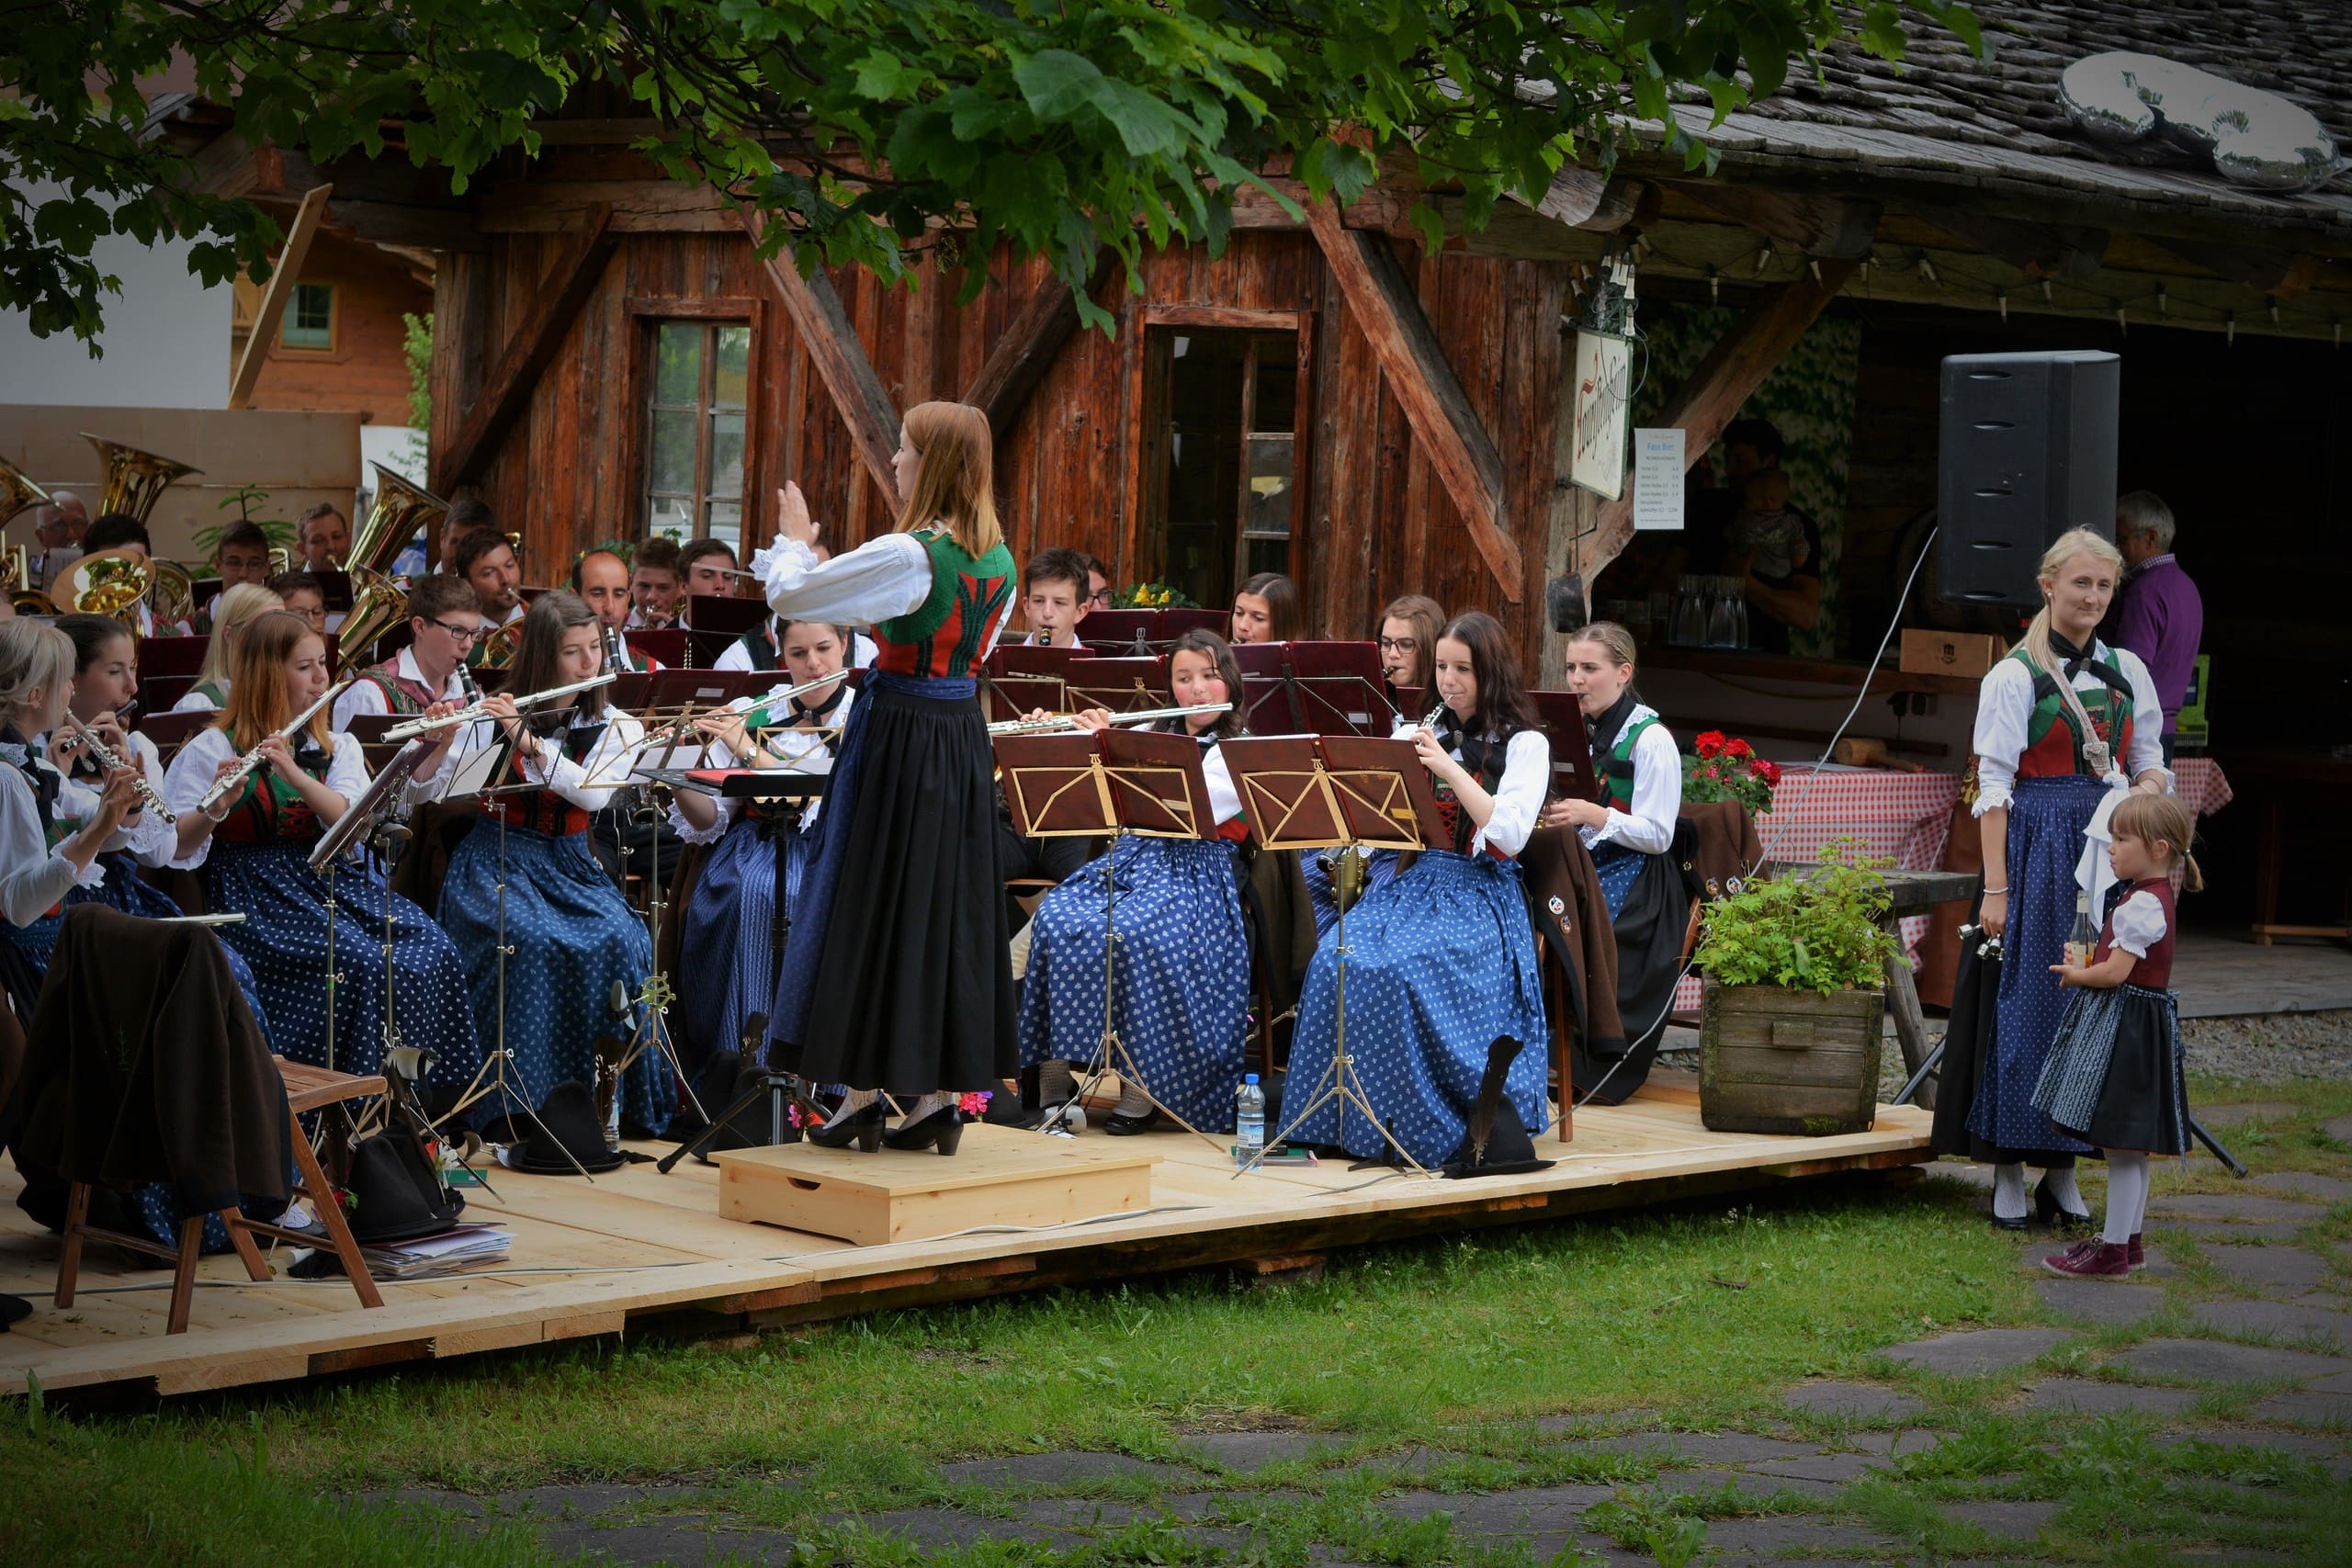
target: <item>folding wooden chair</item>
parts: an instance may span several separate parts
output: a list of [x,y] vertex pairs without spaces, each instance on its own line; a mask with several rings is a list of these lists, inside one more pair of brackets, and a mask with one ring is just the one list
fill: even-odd
[[[287,1092],[297,1178],[292,1196],[309,1200],[364,1309],[384,1304],[355,1237],[299,1120],[303,1112],[348,1100],[381,1095],[387,1087],[383,1077],[345,1074],[276,1058]],[[176,1248],[140,1236],[89,1225],[91,1184],[76,1180],[71,1186],[54,1303],[61,1310],[73,1305],[84,1240],[94,1239],[173,1262],[175,1271],[167,1318],[167,1335],[187,1331],[201,1247],[205,1215],[184,1218]],[[233,1207],[217,1211],[252,1280],[266,1281],[273,1276],[253,1238],[256,1234],[305,1246],[318,1245],[316,1235],[250,1219]]]

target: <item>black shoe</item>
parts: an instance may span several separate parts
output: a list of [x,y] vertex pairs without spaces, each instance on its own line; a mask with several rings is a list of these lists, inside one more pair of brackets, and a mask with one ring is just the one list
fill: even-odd
[[909,1152],[933,1147],[941,1156],[952,1156],[957,1152],[964,1122],[957,1106],[950,1104],[933,1111],[912,1124],[888,1130],[881,1135],[884,1143],[891,1149]]
[[[2066,1234],[2084,1235],[2092,1229],[2093,1220],[2087,1212],[2079,1213],[2064,1209],[2050,1188],[2050,1179],[2046,1172],[2033,1191],[2035,1214],[2042,1224],[2058,1229]],[[2024,1228],[2021,1221],[2018,1228]]]
[[874,1153],[881,1147],[885,1133],[885,1103],[878,1098],[863,1108],[833,1122],[808,1128],[805,1134],[808,1141],[821,1147],[842,1148],[854,1141],[862,1152]]
[[2005,1218],[1996,1213],[1991,1216],[1991,1224],[1996,1230],[2014,1233],[2021,1233],[2030,1229],[2030,1220],[2026,1217]]
[[1160,1109],[1154,1104],[1140,1115],[1129,1115],[1114,1111],[1106,1116],[1103,1125],[1106,1134],[1122,1136],[1140,1134],[1157,1125],[1160,1119]]

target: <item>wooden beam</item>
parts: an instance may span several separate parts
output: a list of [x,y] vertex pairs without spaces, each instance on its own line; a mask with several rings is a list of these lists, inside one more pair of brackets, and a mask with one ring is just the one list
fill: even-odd
[[2291,299],[2308,290],[2317,279],[2321,264],[2312,255],[2239,245],[2166,238],[2154,241],[2163,249],[2224,279],[2267,293],[2279,299]]
[[254,390],[291,290],[300,275],[326,206],[333,186],[314,186],[305,194],[261,300],[235,372],[225,407],[232,410],[244,409]]
[[1546,193],[1531,206],[1534,211],[1567,227],[1613,232],[1632,220],[1643,189],[1642,182],[1615,178],[1570,164],[1556,172]]
[[1690,198],[1764,235],[1776,248],[1812,257],[1850,259],[1868,256],[1882,209],[1875,201],[1727,183],[1718,180],[1679,182],[1678,188]]
[[610,230],[608,209],[590,212],[587,223],[560,254],[533,294],[531,306],[507,341],[447,449],[434,454],[431,465],[432,490],[445,496],[473,479],[521,413],[568,330],[600,279],[618,239]]
[[2031,276],[2050,276],[2078,280],[2096,275],[2104,260],[2109,240],[2108,231],[2076,225],[2030,223],[1962,208],[1906,202],[1904,209],[1969,245],[2002,260]]
[[1308,208],[1311,229],[1358,327],[1372,344],[1385,376],[1507,601],[1516,604],[1523,597],[1523,561],[1510,525],[1501,459],[1489,435],[1479,424],[1451,364],[1385,237],[1345,228],[1337,207],[1327,200]]
[[[991,348],[980,369],[963,391],[961,401],[984,410],[995,442],[1001,446],[1008,439],[1028,400],[1079,323],[1075,299],[1067,283],[1057,274],[1048,272],[1025,305]],[[1087,288],[1091,293],[1119,264],[1116,252],[1099,246]]]
[[[1817,265],[1818,276],[1804,275],[1766,297],[1720,339],[1656,419],[1657,428],[1680,428],[1686,434],[1686,465],[1697,464],[1756,389],[1787,354],[1858,268],[1852,260],[1824,260]],[[1577,566],[1588,584],[1631,540],[1633,498],[1630,481],[1622,499],[1602,505],[1593,534],[1579,545]]]
[[[804,279],[795,265],[788,242],[763,265],[846,426],[868,472],[887,497],[897,493],[893,459],[899,443],[901,419],[849,321],[838,295],[821,268]],[[756,246],[763,238],[763,220],[758,210],[747,204],[739,209],[742,228]]]

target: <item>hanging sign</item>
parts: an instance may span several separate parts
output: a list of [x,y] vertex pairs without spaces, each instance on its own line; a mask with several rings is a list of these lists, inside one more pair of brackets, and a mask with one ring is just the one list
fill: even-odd
[[1611,502],[1621,498],[1624,488],[1630,385],[1630,345],[1627,338],[1615,334],[1581,329],[1577,332],[1572,373],[1575,377],[1573,447],[1569,478],[1573,483]]
[[1636,429],[1633,434],[1634,462],[1633,525],[1635,530],[1679,530],[1685,527],[1685,498],[1686,456],[1685,431],[1678,427]]

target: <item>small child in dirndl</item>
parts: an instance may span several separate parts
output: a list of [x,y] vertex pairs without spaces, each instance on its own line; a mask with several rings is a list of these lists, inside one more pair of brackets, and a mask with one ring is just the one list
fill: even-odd
[[2151,1156],[2186,1154],[2189,1138],[2176,996],[2168,987],[2177,930],[2174,877],[2177,869],[2188,892],[2201,889],[2201,876],[2188,851],[2194,822],[2177,797],[2134,793],[2118,803],[2110,819],[2109,863],[2127,890],[2113,903],[2092,953],[2068,953],[2067,962],[2051,967],[2073,993],[2031,1099],[2056,1127],[2103,1150],[2110,1172],[2103,1232],[2044,1258],[2044,1268],[2067,1278],[2120,1278],[2144,1264],[2141,1233],[2151,1183]]

